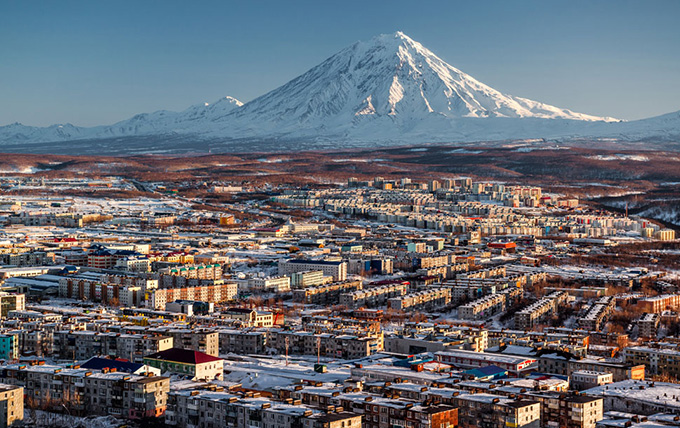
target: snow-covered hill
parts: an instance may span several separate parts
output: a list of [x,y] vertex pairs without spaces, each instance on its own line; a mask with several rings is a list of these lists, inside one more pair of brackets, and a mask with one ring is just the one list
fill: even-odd
[[155,151],[167,140],[168,152],[188,142],[209,142],[211,148],[229,150],[231,144],[247,141],[304,142],[307,148],[329,143],[337,147],[363,145],[437,142],[446,143],[533,138],[609,137],[642,140],[656,137],[673,140],[680,136],[680,114],[675,113],[635,122],[622,122],[609,117],[597,117],[502,93],[486,85],[448,64],[424,47],[401,32],[397,32],[354,44],[282,86],[245,104],[231,97],[223,98],[212,104],[199,104],[180,112],[159,111],[136,116],[109,126],[82,128],[68,124],[39,128],[16,124],[0,127],[0,144],[8,149],[19,146],[30,148],[49,142],[63,142],[66,148],[70,141],[114,141],[122,152],[128,139],[135,139],[138,153],[140,141],[154,141]]

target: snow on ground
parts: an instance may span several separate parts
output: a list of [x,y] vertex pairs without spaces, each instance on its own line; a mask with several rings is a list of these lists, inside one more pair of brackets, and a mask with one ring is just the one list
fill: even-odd
[[244,388],[271,390],[277,386],[291,385],[304,380],[309,380],[327,383],[341,383],[350,376],[350,364],[344,361],[327,363],[328,373],[317,373],[313,371],[313,366],[309,364],[309,359],[302,359],[298,356],[290,357],[288,366],[284,357],[278,356],[273,358],[255,357],[243,357],[246,361],[239,361],[225,360],[225,381],[241,383]]
[[117,428],[125,425],[123,421],[112,416],[84,417],[71,416],[66,412],[63,414],[25,408],[24,411],[24,418],[23,422],[25,426],[38,427],[54,427],[59,426],[75,428]]
[[644,162],[649,161],[649,157],[642,155],[615,154],[613,155],[600,155],[586,156],[586,158],[591,159],[607,161],[622,160],[627,160]]
[[444,153],[451,154],[478,154],[482,153],[482,151],[476,150],[468,150],[463,148],[459,148],[457,149],[451,150]]

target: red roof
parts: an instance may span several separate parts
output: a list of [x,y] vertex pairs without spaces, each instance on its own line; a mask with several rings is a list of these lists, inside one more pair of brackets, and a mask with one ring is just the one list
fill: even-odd
[[507,249],[512,248],[516,248],[516,244],[513,242],[494,242],[488,244],[488,247],[493,248],[503,248]]
[[172,348],[167,350],[158,352],[147,356],[144,358],[163,360],[188,364],[198,364],[222,360],[223,359],[201,352],[192,350],[179,348]]

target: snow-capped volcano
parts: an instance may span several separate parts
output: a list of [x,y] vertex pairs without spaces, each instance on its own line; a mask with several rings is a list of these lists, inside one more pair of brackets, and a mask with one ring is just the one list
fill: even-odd
[[260,143],[258,150],[297,149],[301,143],[310,148],[399,144],[448,143],[533,138],[607,137],[641,140],[659,136],[666,139],[676,139],[680,134],[680,120],[673,114],[662,120],[649,119],[633,122],[622,122],[612,118],[588,115],[503,93],[484,84],[447,63],[419,43],[399,31],[353,44],[293,80],[245,104],[231,97],[225,97],[212,104],[202,103],[180,112],[161,111],[138,115],[112,125],[84,128],[71,125],[54,125],[43,129],[16,124],[0,127],[0,144],[8,151],[32,151],[47,142],[68,142],[83,147],[96,141],[99,150],[124,153],[129,145],[137,153],[145,151],[166,152],[194,150],[237,151],[255,147],[247,142]]
[[615,121],[616,119],[591,116],[526,99],[503,94],[448,64],[422,45],[400,32],[392,34],[380,35],[367,42],[358,42],[329,58],[324,62],[279,88],[252,101],[233,114],[237,116],[253,115],[275,117],[280,121],[294,120],[301,123],[312,124],[316,121],[341,116],[346,123],[356,116],[404,116],[410,119],[416,119],[433,114],[454,118],[483,118],[492,117],[560,119],[595,121]]

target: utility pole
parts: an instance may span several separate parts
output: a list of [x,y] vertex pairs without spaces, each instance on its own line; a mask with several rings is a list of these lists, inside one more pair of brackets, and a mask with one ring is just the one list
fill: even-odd
[[289,341],[289,337],[285,337],[285,356],[286,364],[284,365],[288,366],[289,362],[288,361]]
[[317,345],[317,364],[320,364],[320,355],[321,337],[319,336],[318,335],[316,339]]

